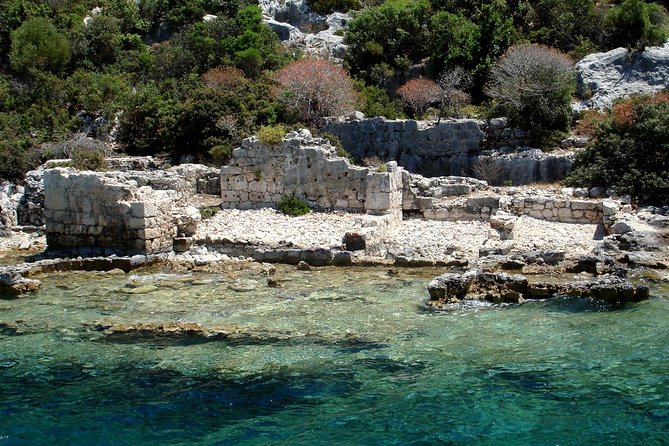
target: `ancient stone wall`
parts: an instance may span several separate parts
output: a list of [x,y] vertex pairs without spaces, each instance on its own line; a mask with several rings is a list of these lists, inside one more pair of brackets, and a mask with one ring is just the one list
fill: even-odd
[[403,211],[428,219],[453,221],[470,220],[490,220],[500,210],[506,213],[517,216],[526,215],[535,218],[548,221],[571,223],[599,224],[604,222],[604,210],[601,200],[579,199],[567,194],[546,194],[539,190],[527,190],[520,193],[514,188],[505,190],[488,188],[483,182],[469,178],[453,177],[426,178],[404,172],[404,188]]
[[506,197],[500,201],[500,207],[504,210],[512,214],[519,215],[525,215],[542,220],[571,223],[583,223],[587,224],[591,223],[598,224],[603,222],[604,215],[601,201],[570,199],[566,197],[555,197],[526,196],[522,197]]
[[117,172],[104,173],[85,171],[81,172],[66,168],[47,169],[44,174],[46,232],[49,249],[77,250],[87,248],[105,254],[149,254],[170,251],[176,231],[172,215],[172,209],[177,197],[176,193],[169,191],[157,191],[147,186],[138,186],[127,173]]
[[388,163],[387,172],[377,172],[365,167],[352,166],[346,159],[336,155],[336,150],[325,140],[311,137],[308,131],[290,132],[278,146],[264,145],[256,138],[246,138],[241,147],[234,150],[230,164],[221,169],[221,195],[224,208],[248,209],[274,206],[285,196],[294,195],[305,200],[314,208],[326,210],[339,209],[352,211],[382,213],[401,210],[402,196],[402,176],[395,163]]
[[511,181],[514,185],[561,180],[570,171],[573,158],[572,153],[546,154],[539,150],[526,147],[526,132],[508,127],[506,119],[499,118],[488,121],[467,119],[443,121],[439,124],[412,120],[387,120],[382,117],[357,120],[332,119],[324,130],[337,136],[346,150],[358,161],[368,158],[378,158],[384,161],[394,160],[408,171],[429,177],[444,176],[472,176],[476,174],[477,162],[491,160],[498,166],[496,182]]

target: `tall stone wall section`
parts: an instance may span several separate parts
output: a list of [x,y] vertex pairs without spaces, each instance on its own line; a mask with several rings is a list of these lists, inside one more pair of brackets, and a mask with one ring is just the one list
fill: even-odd
[[264,144],[254,137],[245,139],[241,147],[233,150],[230,164],[221,168],[221,187],[222,207],[229,208],[249,209],[276,206],[284,196],[294,195],[307,201],[313,208],[326,210],[337,209],[362,212],[367,211],[377,213],[400,212],[402,203],[402,176],[395,163],[389,163],[387,172],[377,172],[364,167],[353,166],[346,159],[336,155],[336,149],[325,140],[311,137],[308,131],[290,132],[279,145],[275,146]]
[[171,251],[176,230],[172,215],[172,210],[177,197],[176,192],[155,190],[147,186],[138,186],[136,181],[129,180],[128,175],[121,172],[104,173],[85,171],[80,172],[67,168],[47,169],[44,174],[46,232],[49,249],[62,249],[76,251],[85,248],[93,253],[129,255],[136,254],[150,254]]
[[358,161],[368,158],[378,158],[385,161],[395,161],[408,171],[429,177],[446,176],[473,176],[476,163],[480,159],[486,160],[491,159],[500,167],[499,182],[510,180],[514,185],[561,180],[571,169],[573,154],[561,155],[545,154],[539,150],[526,147],[525,132],[509,128],[504,117],[487,121],[467,119],[445,121],[439,124],[410,120],[387,120],[382,117],[358,120],[333,120],[327,124],[324,130],[337,136],[346,150]]

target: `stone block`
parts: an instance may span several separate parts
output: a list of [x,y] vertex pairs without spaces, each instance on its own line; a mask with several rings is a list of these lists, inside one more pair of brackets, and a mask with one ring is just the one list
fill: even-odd
[[576,210],[583,210],[588,209],[591,205],[592,203],[587,201],[579,200],[573,200],[570,205],[571,209]]
[[127,228],[131,229],[132,230],[137,230],[146,228],[146,221],[144,218],[140,218],[132,217],[127,220],[126,223]]
[[572,217],[572,213],[571,209],[567,208],[560,208],[558,211],[558,217],[561,219],[571,219]]
[[228,186],[231,190],[238,191],[243,191],[247,190],[248,186],[248,183],[245,176],[243,175],[238,175],[233,177],[232,177],[230,181],[228,182]]
[[610,200],[603,200],[601,205],[602,207],[602,212],[605,217],[609,217],[614,215],[620,210],[620,206],[617,202]]
[[485,207],[495,209],[499,208],[499,197],[487,197],[471,197],[467,199],[467,207],[471,209],[477,209]]

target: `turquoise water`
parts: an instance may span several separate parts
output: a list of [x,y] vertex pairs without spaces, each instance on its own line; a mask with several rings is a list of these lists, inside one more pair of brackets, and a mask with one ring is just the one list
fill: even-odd
[[[287,267],[276,272],[284,286],[271,289],[259,273],[209,274],[144,273],[132,275],[72,274],[49,277],[40,293],[18,300],[0,300],[0,445],[474,445],[587,445],[591,444],[640,445],[665,444],[669,441],[669,303],[667,289],[654,288],[655,297],[650,301],[613,309],[582,299],[563,299],[512,306],[471,305],[437,313],[425,310],[426,286],[437,270],[403,270],[391,277],[382,269],[319,269],[301,273]],[[208,328],[224,326],[239,332],[230,339],[176,336],[107,335],[99,324],[191,322]],[[230,289],[255,288],[243,293]]]

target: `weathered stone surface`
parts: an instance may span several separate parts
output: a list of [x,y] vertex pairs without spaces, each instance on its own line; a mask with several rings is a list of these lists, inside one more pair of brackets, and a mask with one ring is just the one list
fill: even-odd
[[[534,182],[550,182],[563,179],[570,170],[573,160],[573,153],[546,154],[536,149],[525,147],[524,132],[507,128],[506,118],[494,119],[488,122],[469,119],[445,121],[439,124],[409,120],[386,120],[381,117],[361,120],[333,120],[326,126],[326,130],[338,136],[343,146],[358,162],[367,158],[377,158],[387,161],[396,161],[409,172],[421,174],[430,177],[471,175],[479,160],[491,160],[498,166],[500,173],[498,181],[509,180],[518,185]],[[490,155],[490,149],[497,153]]]
[[473,282],[478,277],[478,271],[473,270],[464,274],[450,273],[443,274],[433,279],[427,286],[431,301],[448,302],[465,298]]
[[339,32],[352,18],[347,14],[336,12],[326,17],[321,16],[312,11],[306,0],[260,0],[259,5],[263,11],[263,20],[278,36],[281,41],[288,46],[298,48],[308,54],[329,59],[340,60],[345,57],[346,47],[343,43],[343,36]]
[[8,296],[11,297],[16,297],[20,295],[38,290],[41,286],[41,282],[38,280],[26,278],[22,275],[24,271],[19,268],[6,267],[1,269],[0,270],[0,297]]
[[630,52],[624,48],[619,48],[603,53],[590,54],[576,64],[577,82],[577,90],[581,97],[591,95],[589,99],[578,105],[582,108],[606,108],[611,106],[615,99],[624,97],[637,93],[650,93],[660,91],[669,87],[669,42],[660,47],[649,47],[641,52]]
[[577,296],[597,299],[612,303],[637,302],[649,298],[649,288],[643,285],[634,285],[617,276],[609,275],[601,276],[591,280],[558,282],[529,281],[525,276],[500,273],[481,272],[477,270],[471,270],[463,274],[447,273],[434,279],[428,286],[430,297],[429,306],[438,307],[464,299],[483,299],[494,302],[511,302],[518,303],[526,299],[541,299],[557,296]]
[[314,208],[324,210],[341,209],[351,211],[368,211],[376,213],[396,212],[402,206],[402,173],[395,165],[389,163],[387,172],[371,172],[368,168],[353,166],[345,159],[336,155],[336,150],[327,140],[311,137],[309,131],[290,132],[278,147],[263,145],[255,137],[244,139],[241,147],[233,151],[230,165],[221,169],[221,195],[224,208],[258,208],[274,206],[285,196],[293,195],[307,201]]
[[149,254],[171,251],[176,229],[172,219],[172,209],[175,203],[175,193],[168,191],[157,191],[148,186],[137,187],[137,182],[118,172],[114,173],[78,172],[72,169],[57,168],[46,170],[44,175],[45,193],[45,210],[47,243],[50,249],[64,249],[96,248],[107,254]]

